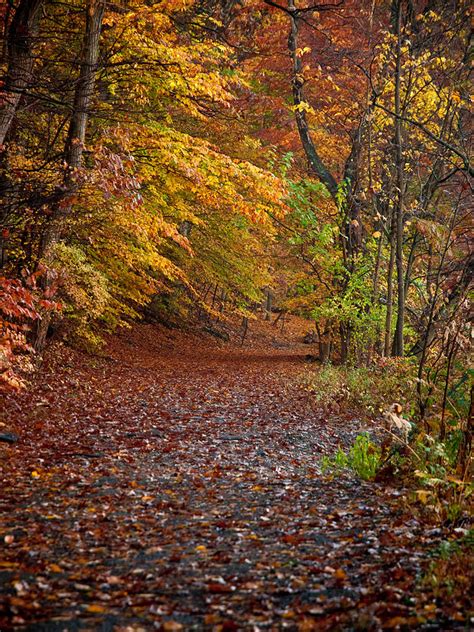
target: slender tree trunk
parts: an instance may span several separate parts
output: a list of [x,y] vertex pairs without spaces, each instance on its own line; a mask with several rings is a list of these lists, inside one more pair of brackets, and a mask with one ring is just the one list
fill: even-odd
[[[377,251],[374,269],[372,292],[372,304],[376,307],[379,302],[379,281],[382,258],[382,247],[383,243],[382,236],[382,220],[379,221],[380,235],[378,242]],[[372,345],[370,345],[367,356],[367,365],[369,365],[371,361],[373,352],[380,354],[381,352],[381,324],[377,324],[375,338]]]
[[395,258],[395,219],[394,209],[391,209],[390,236],[390,253],[387,274],[387,306],[385,324],[384,347],[384,356],[388,358],[391,354],[391,333],[393,309],[393,282]]
[[[30,86],[33,78],[34,60],[33,48],[38,32],[42,7],[46,0],[20,0],[15,10],[11,22],[9,22],[10,13],[13,9],[13,3],[8,3],[5,15],[5,23],[2,51],[2,61],[6,66],[5,74],[0,82],[0,111],[0,226],[2,226],[7,215],[12,192],[10,180],[7,176],[8,164],[8,157],[5,148],[5,142],[23,96]],[[5,264],[8,237],[4,235],[2,230],[0,237],[0,269]]]
[[242,324],[242,329],[241,346],[243,346],[248,330],[248,324],[249,320],[248,317],[243,317]]
[[211,306],[211,309],[214,309],[215,302],[216,302],[218,287],[219,287],[218,283],[216,283],[213,294]]
[[457,457],[458,471],[463,480],[464,480],[469,473],[469,468],[472,456],[472,442],[474,427],[474,385],[471,386],[470,399],[470,406],[467,419],[463,430],[463,434]]
[[340,326],[341,350],[341,363],[346,364],[348,360],[350,351],[351,335],[351,326],[345,323],[341,323]]
[[418,235],[415,231],[410,249],[406,267],[404,286],[405,300],[408,293],[411,282],[411,277],[412,269],[415,257],[415,254],[418,243]]
[[272,295],[271,291],[267,287],[266,294],[266,300],[265,309],[266,313],[265,316],[265,320],[269,321],[271,320],[272,302]]
[[[345,194],[341,196],[338,182],[321,158],[310,131],[306,113],[307,104],[305,99],[304,90],[305,81],[302,57],[300,53],[298,40],[300,23],[302,19],[294,0],[288,0],[287,6],[291,24],[288,40],[288,47],[292,62],[292,86],[293,102],[296,122],[301,142],[309,164],[310,169],[327,188],[341,214],[344,231],[340,238],[343,260],[346,271],[345,277],[342,281],[340,291],[344,294],[356,264],[356,255],[360,248],[362,240],[362,229],[360,215],[360,203],[354,194],[357,180],[358,164],[362,133],[367,121],[363,118],[353,136],[351,151],[346,161],[342,182],[348,188],[341,192]],[[341,323],[344,328],[349,329],[349,323]],[[311,8],[304,13],[307,18]],[[317,12],[317,4],[313,9]]]
[[[86,8],[86,22],[82,58],[79,75],[75,91],[72,114],[65,146],[64,155],[66,166],[61,192],[60,201],[53,206],[50,222],[43,234],[40,246],[40,257],[49,258],[52,247],[59,241],[66,220],[72,211],[72,204],[66,202],[74,193],[79,185],[78,179],[82,161],[90,105],[94,90],[99,53],[99,43],[106,0],[88,0]],[[47,332],[51,318],[47,314],[38,324],[35,346],[38,351],[42,351],[45,345]]]
[[288,0],[288,7],[292,12],[290,16],[291,26],[288,41],[288,48],[291,56],[293,67],[292,87],[293,97],[293,103],[295,107],[295,117],[302,145],[312,171],[323,183],[331,194],[333,198],[337,197],[338,185],[336,180],[324,164],[317,150],[310,133],[307,119],[304,107],[305,102],[303,89],[304,83],[302,64],[302,59],[298,52],[299,17],[295,12],[295,5],[294,0]]
[[53,207],[51,220],[44,233],[41,241],[40,252],[41,257],[46,256],[50,248],[60,239],[64,224],[64,220],[70,215],[72,205],[65,203],[68,197],[72,196],[78,187],[79,170],[82,164],[90,104],[93,96],[99,56],[99,43],[106,0],[88,0],[86,11],[86,22],[81,65],[74,95],[73,109],[64,151],[64,159],[66,166],[62,188],[63,198]]
[[[457,349],[457,332],[455,332],[453,341],[448,340],[448,345],[447,362],[445,382],[443,392],[442,409],[439,432],[439,440],[444,441],[446,434],[446,412],[448,396],[449,383],[452,365]],[[449,348],[449,342],[451,342],[451,346]]]
[[8,30],[6,42],[7,64],[6,76],[4,80],[4,89],[0,93],[0,150],[4,143],[23,95],[31,83],[34,63],[33,46],[38,30],[42,6],[45,0],[21,0],[16,10]]
[[220,298],[221,302],[219,310],[221,314],[222,313],[225,311],[225,308],[227,300],[227,293],[225,289],[223,287],[221,291],[221,296]]
[[403,331],[405,315],[405,286],[403,256],[403,229],[404,181],[403,133],[402,119],[398,118],[402,115],[401,96],[401,34],[402,0],[397,0],[396,27],[397,42],[396,49],[395,92],[395,119],[394,123],[395,129],[395,156],[397,180],[397,197],[395,209],[396,260],[397,278],[397,318],[393,346],[393,356],[404,356],[404,340]]
[[[379,279],[381,263],[382,243],[382,238],[380,237],[378,241],[377,251],[374,268],[373,281],[372,287],[373,301],[374,304],[377,304],[379,296]],[[379,232],[381,233],[381,229]]]
[[53,208],[50,222],[43,234],[40,249],[40,257],[46,256],[51,246],[60,239],[65,219],[70,215],[72,206],[64,201],[74,193],[78,186],[79,171],[82,161],[90,104],[93,97],[99,53],[99,43],[106,0],[88,0],[86,11],[86,22],[81,66],[74,97],[73,108],[64,153],[66,168],[62,187],[63,197]]

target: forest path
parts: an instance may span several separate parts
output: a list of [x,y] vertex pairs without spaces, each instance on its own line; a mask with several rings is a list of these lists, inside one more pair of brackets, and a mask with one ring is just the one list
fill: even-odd
[[244,350],[144,325],[111,339],[105,358],[94,358],[57,345],[29,393],[8,399],[6,411],[15,418],[22,437],[17,444],[1,448],[3,455],[1,536],[2,540],[0,629],[57,630],[303,630],[395,629],[400,625],[420,629],[453,629],[434,626],[436,605],[417,603],[410,595],[423,553],[423,527],[397,509],[400,491],[343,477],[332,480],[320,474],[319,456],[332,453],[339,443],[349,444],[361,426],[348,415],[324,416],[301,385],[307,348],[291,340],[286,348],[266,347],[255,340]]

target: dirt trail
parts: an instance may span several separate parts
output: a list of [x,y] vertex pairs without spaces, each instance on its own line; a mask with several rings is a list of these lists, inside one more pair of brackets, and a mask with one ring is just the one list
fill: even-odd
[[30,392],[6,401],[7,417],[22,434],[18,444],[2,447],[1,536],[2,544],[0,629],[57,630],[325,630],[430,629],[454,629],[457,623],[444,621],[436,605],[410,596],[423,554],[422,526],[399,510],[400,491],[343,477],[332,480],[320,474],[319,457],[352,440],[361,425],[349,415],[325,417],[297,382],[307,368],[303,359],[308,348],[295,343],[252,339],[244,350],[142,325],[130,333],[111,338],[105,358],[93,358],[57,345]]

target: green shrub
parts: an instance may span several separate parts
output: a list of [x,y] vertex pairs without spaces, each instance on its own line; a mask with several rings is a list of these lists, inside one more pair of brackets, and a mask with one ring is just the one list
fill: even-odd
[[370,480],[374,478],[377,473],[381,462],[382,452],[380,447],[373,443],[366,432],[357,436],[353,444],[346,454],[340,446],[333,458],[324,457],[322,461],[322,467],[323,471],[327,470],[338,471],[345,469],[349,469],[355,472],[361,478],[365,480]]

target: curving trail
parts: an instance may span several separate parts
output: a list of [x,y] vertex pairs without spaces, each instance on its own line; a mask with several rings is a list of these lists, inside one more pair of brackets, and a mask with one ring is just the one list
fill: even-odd
[[412,590],[425,553],[426,530],[402,511],[401,492],[376,483],[361,483],[347,476],[333,480],[320,474],[319,456],[332,453],[339,443],[349,444],[361,426],[349,415],[322,415],[297,381],[307,369],[304,347],[294,343],[279,349],[254,341],[244,350],[145,325],[110,339],[105,358],[90,357],[57,345],[30,392],[6,401],[6,414],[22,435],[15,446],[1,446],[2,476],[1,501],[0,630],[69,630],[302,630],[456,629],[456,615],[438,607],[426,593]]

